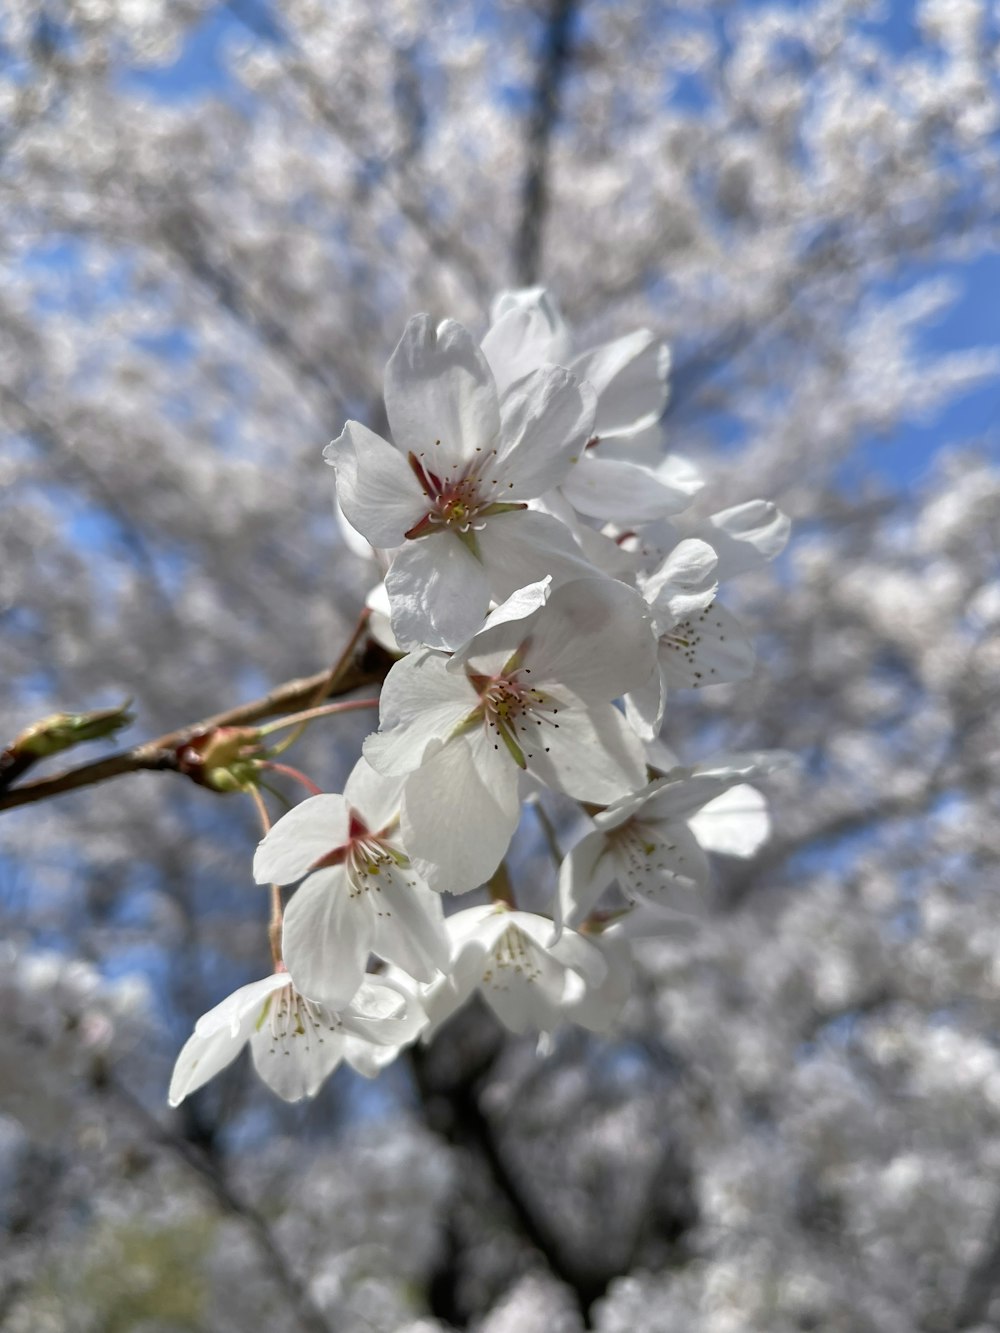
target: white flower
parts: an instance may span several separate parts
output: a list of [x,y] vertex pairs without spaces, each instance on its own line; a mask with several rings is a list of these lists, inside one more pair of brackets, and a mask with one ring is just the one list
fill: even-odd
[[602,953],[607,970],[604,980],[596,986],[591,984],[577,971],[568,970],[562,1004],[563,1016],[570,1022],[596,1032],[604,1032],[616,1021],[631,991],[633,970],[631,942],[619,929],[613,927],[600,933],[588,934],[585,938]]
[[770,836],[771,824],[766,797],[756,788],[747,784],[739,784],[724,792],[699,810],[687,821],[702,849],[720,854],[742,858],[752,857]]
[[[626,898],[633,904],[644,903],[666,912],[700,916],[704,909],[704,890],[711,874],[702,844],[749,856],[767,833],[767,818],[760,793],[745,785],[745,777],[761,771],[750,757],[741,764],[674,770],[594,815],[595,830],[587,834],[571,849],[561,865],[556,919],[558,923],[576,927],[590,914],[604,890],[616,879]],[[727,810],[726,800],[740,794]]]
[[715,576],[719,583],[761,567],[778,556],[787,544],[791,529],[790,519],[770,500],[754,499],[693,521],[683,518],[655,523],[644,529],[641,538],[627,544],[635,547],[649,570],[654,568],[686,537],[706,542],[717,555]]
[[477,988],[503,1024],[516,1034],[531,1031],[549,1032],[568,1018],[600,1031],[615,1019],[628,992],[629,953],[604,949],[593,940],[566,929],[556,941],[551,920],[498,903],[471,908],[449,917],[447,924],[452,943],[452,959],[449,973],[424,991],[424,1003],[433,1028],[439,1027]]
[[460,893],[487,880],[505,853],[519,818],[519,776],[522,771],[577,799],[606,804],[640,785],[646,774],[643,748],[611,701],[652,673],[655,650],[644,602],[632,589],[607,579],[587,579],[556,588],[545,604],[546,585],[526,587],[491,614],[482,630],[453,658],[431,652],[410,655],[392,668],[382,689],[380,732],[366,741],[365,755],[375,767],[389,774],[411,773],[403,792],[402,823],[404,844],[432,888]]
[[[427,1018],[412,996],[388,980],[373,976],[366,977],[350,1004],[338,1012],[304,997],[293,985],[288,972],[279,972],[238,989],[198,1020],[193,1034],[179,1053],[170,1085],[169,1102],[174,1107],[228,1065],[249,1041],[254,1065],[261,1078],[282,1098],[291,1102],[314,1094],[343,1059],[369,1077],[404,1045],[415,1040]],[[373,1055],[375,1047],[385,1048],[385,1054]]]
[[752,673],[755,657],[752,643],[736,618],[717,602],[717,557],[714,549],[698,539],[687,539],[679,543],[654,573],[639,584],[651,608],[653,629],[657,645],[658,671],[626,698],[626,714],[639,736],[648,741],[659,732],[669,688],[696,688],[744,679]]
[[349,422],[323,455],[336,469],[339,502],[348,521],[376,548],[397,548],[386,577],[394,634],[400,644],[455,648],[480,626],[491,600],[500,601],[519,587],[550,574],[556,582],[591,572],[567,530],[548,515],[529,511],[525,503],[560,482],[592,433],[594,393],[566,370],[547,364],[509,386],[499,400],[493,376],[479,348],[461,325],[446,320],[435,330],[427,315],[411,319],[385,370],[385,402],[393,445],[356,422]]
[[[502,293],[493,304],[493,322],[481,345],[500,390],[544,363],[565,364],[578,380],[586,382],[596,394],[596,412],[587,450],[577,452],[573,466],[559,486],[560,492],[581,515],[618,523],[641,523],[683,511],[704,482],[694,468],[683,460],[667,459],[652,468],[618,457],[606,457],[608,447],[626,445],[656,427],[668,400],[669,350],[655,334],[643,328],[573,356],[570,332],[550,294],[540,287]],[[656,455],[662,455],[662,443],[657,440]]]
[[565,365],[593,387],[598,399],[593,433],[603,439],[627,439],[659,421],[667,402],[670,351],[654,333],[644,329],[616,338],[576,355],[572,353],[572,336],[551,294],[541,287],[502,292],[493,302],[491,327],[483,338],[482,349],[501,391],[543,364]]
[[398,966],[418,980],[429,981],[447,962],[448,951],[440,899],[427,888],[409,862],[399,838],[399,802],[402,780],[382,777],[361,758],[349,778],[343,795],[323,794],[307,799],[277,822],[258,847],[254,862],[254,877],[261,883],[290,883],[306,877],[285,910],[282,943],[283,960],[300,991],[336,1010],[349,1001],[363,980],[370,952]]

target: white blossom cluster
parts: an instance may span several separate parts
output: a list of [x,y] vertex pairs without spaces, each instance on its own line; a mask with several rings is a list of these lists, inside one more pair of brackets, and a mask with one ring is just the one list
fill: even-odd
[[[31,946],[5,967],[0,1321],[18,1333],[106,1333],[112,1328],[313,1329],[286,1282],[291,1271],[337,1330],[605,1333],[894,1333],[999,1327],[1000,1119],[997,1115],[1000,583],[995,394],[976,391],[998,368],[986,319],[1000,212],[1000,29],[991,0],[820,0],[762,5],[731,0],[589,0],[577,6],[537,216],[539,252],[531,275],[515,258],[547,4],[180,0],[8,0],[0,17],[0,420],[0,681],[4,741],[44,712],[134,700],[139,741],[321,668],[343,644],[373,574],[338,542],[314,462],[332,422],[354,416],[390,439],[380,373],[410,311],[452,314],[474,329],[492,290],[544,279],[587,348],[642,325],[660,330],[674,352],[665,424],[706,476],[675,538],[723,539],[686,525],[764,494],[794,518],[795,540],[780,568],[747,573],[722,596],[754,632],[766,672],[668,704],[663,738],[685,759],[728,745],[804,756],[795,780],[773,779],[773,836],[754,858],[714,857],[713,912],[696,927],[643,906],[593,939],[631,952],[631,991],[609,1037],[567,1021],[545,1060],[470,1004],[410,1060],[367,1083],[345,1068],[315,1097],[286,1106],[239,1060],[173,1113],[161,1109],[171,1063],[197,1015],[264,969],[261,896],[246,885],[251,804],[149,772],[3,814],[0,904],[5,932]],[[141,1043],[108,1042],[104,1002],[76,1003],[69,978],[145,976],[151,1029]],[[327,791],[342,793],[369,724],[361,712],[303,735],[295,758]],[[556,918],[555,872],[535,831],[535,803],[510,848],[511,873],[523,910]],[[568,861],[614,812],[590,815],[560,791],[537,787]],[[156,1112],[125,1131],[111,1107],[124,1085]],[[231,1179],[257,1216],[206,1186],[205,1161]],[[584,460],[641,457],[606,440]],[[78,962],[24,963],[41,946]],[[343,1049],[390,1054],[350,1032]],[[951,448],[921,479],[926,452]]]
[[[706,847],[749,856],[767,834],[763,799],[746,781],[768,765],[753,756],[666,770],[658,739],[669,691],[742,681],[753,671],[753,649],[738,620],[717,601],[720,582],[778,555],[788,538],[788,519],[770,502],[753,500],[686,527],[682,514],[703,482],[689,462],[662,452],[659,423],[668,393],[669,352],[645,329],[578,353],[553,299],[541,288],[501,294],[481,347],[458,322],[412,318],[385,369],[385,399],[391,442],[352,420],[328,449],[343,518],[380,558],[386,575],[373,597],[389,606],[382,634],[399,656],[380,691],[380,723],[340,794],[315,794],[282,817],[262,840],[253,863],[258,883],[299,886],[284,913],[276,972],[239,990],[201,1018],[177,1062],[169,1097],[174,1105],[211,1078],[249,1041],[257,1072],[287,1101],[314,1094],[341,1060],[372,1076],[421,1034],[426,1039],[477,990],[510,1031],[549,1033],[565,1020],[602,1032],[613,1023],[629,991],[630,949],[614,923],[638,907],[675,916],[698,916],[710,875]],[[546,914],[518,909],[504,862],[526,803],[546,790],[567,796],[592,817],[592,827],[561,861],[552,909]],[[486,884],[491,901],[444,916],[442,895],[463,895]],[[609,915],[598,910],[603,893],[617,882],[627,906]]]

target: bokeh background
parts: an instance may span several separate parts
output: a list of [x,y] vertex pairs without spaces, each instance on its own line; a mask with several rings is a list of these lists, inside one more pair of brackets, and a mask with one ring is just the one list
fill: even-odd
[[[135,740],[153,736],[329,666],[350,633],[372,574],[340,541],[321,450],[349,414],[380,427],[381,369],[409,314],[426,309],[483,331],[499,288],[544,282],[585,344],[644,325],[663,333],[674,355],[663,440],[709,475],[704,512],[763,495],[793,516],[794,540],[777,566],[735,584],[730,600],[758,639],[760,664],[750,685],[674,699],[664,737],[687,762],[721,749],[784,747],[799,756],[799,769],[770,783],[773,838],[752,863],[718,857],[711,913],[701,929],[642,942],[635,990],[613,1038],[561,1033],[544,1059],[473,1008],[422,1055],[367,1083],[342,1070],[311,1104],[279,1105],[242,1061],[174,1113],[164,1103],[171,1062],[198,1014],[267,967],[266,900],[248,874],[258,830],[248,801],[211,794],[173,773],[144,773],[0,814],[0,1016],[0,1327],[7,1333],[439,1333],[454,1328],[486,1333],[900,1333],[1000,1329],[1000,458],[996,420],[1000,399],[1000,7],[985,0],[810,0],[787,6],[718,0],[232,0],[6,0],[0,18],[0,735],[8,739],[42,714],[133,701]],[[294,759],[327,789],[339,789],[370,722],[354,714],[310,729]],[[553,874],[528,845],[523,874]]]

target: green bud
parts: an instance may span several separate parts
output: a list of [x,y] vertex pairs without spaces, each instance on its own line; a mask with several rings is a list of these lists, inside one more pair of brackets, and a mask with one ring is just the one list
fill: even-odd
[[238,792],[259,781],[260,731],[251,727],[220,727],[190,738],[177,752],[177,766],[179,771],[185,774],[198,784],[220,793]]
[[218,793],[229,793],[241,791],[246,785],[235,772],[228,768],[218,767],[205,770],[203,784]]
[[135,717],[128,711],[131,699],[116,707],[74,714],[64,712],[52,714],[31,725],[16,738],[9,748],[10,753],[39,759],[47,757],[81,743],[112,736],[117,731],[131,724]]

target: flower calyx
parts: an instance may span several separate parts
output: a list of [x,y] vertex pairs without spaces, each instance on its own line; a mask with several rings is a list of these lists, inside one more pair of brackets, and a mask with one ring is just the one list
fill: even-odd
[[193,735],[174,751],[178,770],[199,785],[222,794],[244,790],[259,781],[259,770],[266,754],[260,745],[261,735],[259,729],[247,727],[219,727]]

